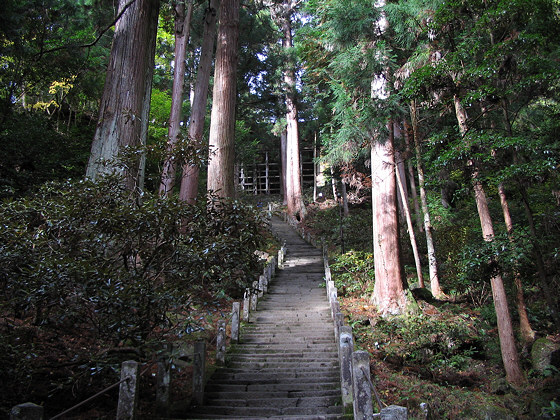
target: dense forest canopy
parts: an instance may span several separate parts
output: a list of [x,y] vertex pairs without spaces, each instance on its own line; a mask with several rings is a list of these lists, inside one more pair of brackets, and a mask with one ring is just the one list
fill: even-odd
[[[465,303],[470,310],[486,313],[496,333],[508,382],[519,389],[535,378],[529,369],[528,352],[534,340],[545,337],[557,343],[560,326],[560,3],[556,0],[315,0],[219,1],[137,0],[4,0],[0,5],[0,236],[0,269],[3,376],[20,384],[2,402],[2,409],[30,387],[38,360],[53,349],[46,345],[35,351],[32,339],[19,341],[24,326],[29,335],[51,339],[74,324],[82,325],[87,337],[105,347],[136,347],[146,354],[155,342],[218,297],[237,297],[252,280],[259,261],[253,252],[264,245],[262,223],[255,211],[234,199],[250,199],[238,186],[239,169],[271,161],[282,167],[282,193],[287,212],[327,239],[339,255],[344,291],[355,289],[384,316],[408,312],[417,286],[442,301]],[[84,392],[92,362],[107,376],[115,361],[71,349],[63,357],[77,361],[65,381],[53,381],[38,398],[57,395],[69,385]],[[302,150],[313,150],[315,171],[324,178],[309,188],[302,181]],[[179,37],[185,36],[184,60],[175,61]],[[359,288],[356,282],[361,271],[368,273]],[[220,164],[223,144],[230,155]]]

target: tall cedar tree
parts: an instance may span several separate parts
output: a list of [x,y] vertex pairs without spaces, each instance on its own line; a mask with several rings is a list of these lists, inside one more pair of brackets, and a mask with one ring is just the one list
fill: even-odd
[[214,192],[221,197],[230,198],[235,197],[234,180],[234,145],[235,123],[236,85],[238,54],[239,22],[239,0],[224,0],[221,5],[219,19],[219,27],[214,78],[213,99],[209,140],[209,159],[207,189]]
[[[189,125],[189,140],[196,148],[200,147],[203,135],[208,95],[208,91],[215,40],[215,34],[218,9],[220,4],[219,0],[210,0],[209,6],[206,10],[205,14],[202,44],[195,85]],[[196,201],[200,167],[195,163],[185,162],[183,168],[179,197],[183,201],[192,204]]]
[[[96,132],[93,140],[90,157],[86,172],[86,176],[94,180],[101,174],[115,172],[123,176],[124,183],[128,189],[141,191],[143,187],[145,164],[145,154],[134,149],[146,144],[148,122],[158,18],[160,0],[120,0],[118,11],[124,12],[116,24],[104,89],[101,101]],[[133,157],[120,163],[116,162],[119,154],[124,152],[126,147],[133,151]]]
[[169,121],[167,152],[163,167],[159,192],[162,197],[166,197],[174,187],[177,164],[176,158],[174,154],[179,137],[183,101],[186,61],[185,63],[186,50],[189,38],[193,5],[192,1],[188,1],[188,7],[185,7],[185,2],[181,1],[178,3],[174,4],[175,22],[175,47],[174,70],[171,111]]

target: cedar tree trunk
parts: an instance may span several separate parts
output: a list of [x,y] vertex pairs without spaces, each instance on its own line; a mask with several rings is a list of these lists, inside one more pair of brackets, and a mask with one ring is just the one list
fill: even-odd
[[209,140],[209,146],[210,160],[208,168],[208,174],[207,187],[208,191],[213,191],[219,196],[225,198],[231,198],[235,197],[234,182],[234,145],[235,125],[236,79],[238,56],[239,20],[239,0],[224,0],[220,8],[219,27],[214,78],[213,99]]
[[[208,91],[215,38],[216,23],[219,4],[219,0],[210,0],[209,8],[206,10],[201,50],[196,79],[189,126],[189,141],[194,143],[197,148],[201,146],[204,128],[208,95]],[[180,200],[185,201],[190,204],[194,204],[198,193],[199,169],[199,165],[186,162],[183,166],[183,170],[179,195]]]
[[143,186],[145,159],[144,153],[133,153],[132,157],[121,164],[114,162],[118,155],[127,147],[137,148],[143,146],[146,142],[154,60],[159,8],[160,0],[137,0],[131,3],[127,0],[119,0],[119,13],[126,7],[126,9],[116,24],[104,89],[101,101],[96,131],[93,139],[90,157],[86,171],[86,176],[93,180],[103,173],[116,173],[122,176],[126,187],[132,190],[142,190]]
[[187,10],[185,10],[185,3],[181,2],[175,5],[175,46],[174,73],[171,109],[169,122],[167,152],[163,167],[159,192],[160,196],[165,197],[171,192],[175,183],[175,178],[177,163],[174,153],[180,132],[180,125],[182,117],[182,109],[183,101],[186,48],[188,43],[193,6],[192,1],[189,1]]

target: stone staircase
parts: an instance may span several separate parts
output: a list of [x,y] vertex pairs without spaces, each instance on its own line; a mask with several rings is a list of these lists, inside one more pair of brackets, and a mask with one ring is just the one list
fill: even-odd
[[339,362],[334,334],[334,328],[323,282],[324,271],[321,251],[307,244],[288,226],[278,219],[273,219],[272,228],[279,237],[286,242],[287,254],[283,269],[277,271],[266,295],[259,300],[257,311],[251,314],[249,323],[242,328],[240,343],[233,346],[226,361],[226,366],[215,371],[205,388],[205,405],[193,409],[188,418],[287,419],[344,419],[341,401]]

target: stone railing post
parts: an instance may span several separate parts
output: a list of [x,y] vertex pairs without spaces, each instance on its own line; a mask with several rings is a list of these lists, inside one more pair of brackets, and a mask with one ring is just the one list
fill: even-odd
[[348,326],[341,326],[338,343],[340,363],[341,389],[342,393],[342,402],[346,411],[353,403],[352,374],[353,371],[352,366],[352,355],[354,348],[352,329]]
[[258,297],[261,299],[266,291],[266,279],[265,275],[261,275],[259,276],[258,287]]
[[170,342],[164,351],[159,355],[157,364],[156,405],[156,409],[159,415],[163,417],[167,417],[169,412],[170,396],[171,368],[171,355],[173,346]]
[[246,288],[245,290],[243,304],[243,321],[248,323],[249,319],[250,307],[250,303],[251,293],[249,288]]
[[257,304],[258,300],[258,282],[254,281],[252,285],[253,290],[251,292],[250,307],[250,311],[252,312],[256,311]]
[[406,407],[392,405],[381,409],[380,414],[380,418],[383,420],[408,420],[408,411]]
[[226,342],[226,320],[219,320],[217,329],[216,348],[216,362],[221,365],[225,364]]
[[203,405],[204,399],[205,372],[206,354],[206,343],[203,341],[197,341],[194,346],[193,367],[193,399],[197,405]]
[[136,361],[124,361],[121,366],[121,380],[124,380],[120,385],[116,420],[125,420],[134,419],[136,416],[136,411],[138,403],[138,398],[139,380],[138,376],[139,366]]
[[340,333],[340,329],[344,324],[344,315],[340,312],[340,308],[338,308],[338,312],[336,314],[335,312],[334,323],[334,329],[336,342],[340,341],[339,340]]
[[337,313],[341,312],[340,305],[340,304],[337,297],[333,302],[332,300],[330,305],[331,307],[331,316],[334,321]]
[[240,302],[233,302],[232,308],[231,325],[231,338],[232,342],[234,342],[238,343],[239,341],[240,317]]
[[44,409],[43,407],[30,402],[20,404],[13,407],[10,412],[10,420],[43,420],[44,416]]
[[277,258],[273,256],[270,261],[271,275],[271,281],[273,277],[274,277],[277,265]]
[[353,395],[354,420],[368,420],[373,418],[373,412],[372,393],[370,385],[371,380],[370,376],[369,355],[366,351],[357,351],[352,354]]

